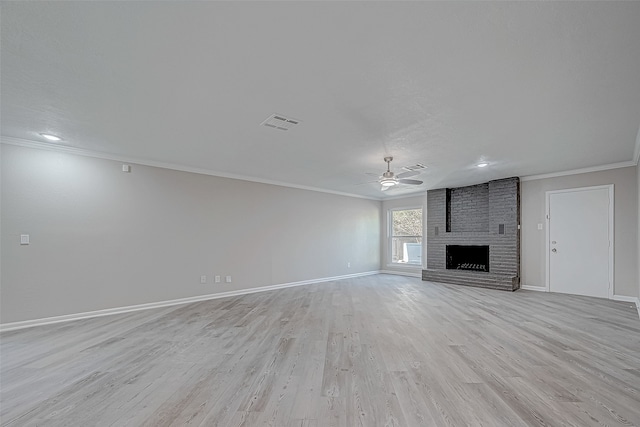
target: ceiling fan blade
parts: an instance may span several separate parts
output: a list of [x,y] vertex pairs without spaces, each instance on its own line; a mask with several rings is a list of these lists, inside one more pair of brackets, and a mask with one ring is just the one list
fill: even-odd
[[401,173],[395,176],[399,179],[411,177],[420,174],[420,172],[418,171],[408,171],[406,172]]
[[410,179],[400,179],[399,182],[403,184],[415,185],[419,185],[423,183],[423,181]]

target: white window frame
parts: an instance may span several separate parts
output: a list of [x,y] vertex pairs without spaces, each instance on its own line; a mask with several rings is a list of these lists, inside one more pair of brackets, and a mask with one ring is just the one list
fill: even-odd
[[[414,206],[399,207],[395,207],[387,209],[387,246],[386,251],[387,263],[387,267],[401,268],[416,269],[420,269],[424,268],[425,250],[424,251],[425,243],[425,207],[422,205],[412,205]],[[393,211],[414,210],[419,208],[422,212],[422,226],[421,245],[421,264],[414,264],[393,262],[392,250],[393,246],[392,242],[393,236]]]

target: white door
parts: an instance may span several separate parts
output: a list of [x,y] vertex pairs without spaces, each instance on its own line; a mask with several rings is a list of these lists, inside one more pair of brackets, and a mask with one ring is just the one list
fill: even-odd
[[548,208],[548,269],[549,291],[554,292],[609,298],[612,274],[610,262],[612,258],[612,206],[613,186],[557,191],[547,192]]

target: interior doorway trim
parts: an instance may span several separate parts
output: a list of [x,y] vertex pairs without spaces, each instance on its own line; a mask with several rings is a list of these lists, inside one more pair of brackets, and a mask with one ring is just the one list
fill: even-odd
[[550,198],[552,194],[572,192],[604,189],[608,190],[609,199],[608,226],[609,241],[608,260],[609,281],[608,294],[608,299],[614,299],[614,218],[614,184],[606,185],[573,188],[558,190],[547,191],[545,196],[546,202],[545,216],[546,226],[546,240],[545,244],[546,254],[545,258],[546,262],[545,287],[545,292],[550,292],[550,256],[551,252],[550,243]]

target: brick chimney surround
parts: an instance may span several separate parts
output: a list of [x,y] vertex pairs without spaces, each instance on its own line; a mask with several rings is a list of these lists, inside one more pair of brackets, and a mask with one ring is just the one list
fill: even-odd
[[[512,291],[520,288],[520,182],[518,176],[465,187],[428,190],[427,198],[427,268],[422,271],[422,280],[427,281]],[[488,247],[488,266],[486,253]]]

